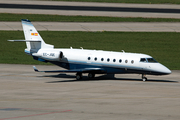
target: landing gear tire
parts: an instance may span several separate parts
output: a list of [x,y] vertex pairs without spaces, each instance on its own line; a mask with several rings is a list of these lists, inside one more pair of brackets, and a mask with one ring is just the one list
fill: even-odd
[[142,78],[143,82],[147,81],[147,79],[148,78],[144,77]]
[[94,78],[95,76],[95,74],[93,73],[89,73],[88,76],[88,78]]
[[82,73],[77,73],[76,76],[76,80],[81,80],[82,78]]

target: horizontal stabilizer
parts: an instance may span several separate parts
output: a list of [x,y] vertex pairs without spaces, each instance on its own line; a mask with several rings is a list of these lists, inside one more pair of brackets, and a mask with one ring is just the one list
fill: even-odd
[[95,72],[105,73],[105,70],[101,68],[90,68],[78,69],[66,70],[62,70],[48,71],[39,71],[34,65],[33,67],[35,72],[39,72],[52,73],[63,73],[61,72],[68,73],[69,72],[70,73],[83,72],[81,73]]
[[9,40],[7,41],[14,42],[41,42],[41,40]]

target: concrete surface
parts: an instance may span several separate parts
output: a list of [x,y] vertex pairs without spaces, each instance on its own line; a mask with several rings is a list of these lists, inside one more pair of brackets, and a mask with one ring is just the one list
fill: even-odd
[[[32,21],[33,24],[38,31],[119,31],[138,32],[180,32],[180,23],[160,23],[156,22],[152,23],[140,22],[133,22],[135,23],[129,22],[34,22]],[[0,30],[21,30],[22,32],[22,26],[20,21],[18,22],[0,22]]]
[[[9,8],[0,8],[0,13],[14,13],[33,14],[46,14],[65,15],[73,15],[92,16],[103,16],[122,17],[139,17],[158,18],[180,18],[180,13],[161,13],[143,12],[143,9],[142,12],[122,12],[124,11],[120,12],[100,11],[90,11],[80,10],[82,11],[74,10],[50,10],[42,9],[44,10],[38,9],[21,9],[15,8],[17,9]],[[90,6],[97,7],[110,7],[129,8],[135,8],[154,9],[169,9],[168,11],[170,11],[170,9],[176,9],[178,10],[180,9],[180,5],[176,5],[160,4],[133,4],[115,3],[99,3],[81,2],[67,2],[49,1],[37,1],[29,0],[31,1],[23,0],[0,0],[1,5],[2,4],[4,3],[13,4],[22,4],[41,5],[54,5],[69,6],[73,6],[92,7]]]
[[14,9],[4,8],[0,8],[0,13],[6,13],[29,14],[44,14],[57,15],[61,15],[78,16],[76,15],[85,16],[102,16],[119,17],[135,17],[152,18],[175,18],[179,19],[180,18],[180,14],[170,13],[148,13],[132,12],[103,12],[97,11],[99,12],[93,11],[79,11],[63,10],[41,10],[25,9]]
[[[108,79],[104,77],[100,77],[90,80],[85,75],[84,79],[79,81],[75,80],[75,74],[53,74],[37,73],[33,71],[32,65],[22,65],[0,64],[0,120],[7,120],[5,119],[14,120],[55,120],[59,119],[68,120],[113,120],[117,120],[121,119],[126,120],[179,120],[180,116],[180,71],[173,70],[171,75],[163,76],[147,76],[149,80],[143,83],[139,75],[116,75],[116,79]],[[60,69],[59,67],[55,66],[37,65],[36,67],[41,70],[53,70]]]

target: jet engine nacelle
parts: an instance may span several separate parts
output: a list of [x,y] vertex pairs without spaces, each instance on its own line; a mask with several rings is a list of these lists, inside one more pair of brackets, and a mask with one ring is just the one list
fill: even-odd
[[59,51],[49,51],[45,52],[47,51],[41,51],[43,52],[40,51],[36,53],[34,53],[31,55],[45,60],[52,61],[60,61],[63,57],[63,52]]

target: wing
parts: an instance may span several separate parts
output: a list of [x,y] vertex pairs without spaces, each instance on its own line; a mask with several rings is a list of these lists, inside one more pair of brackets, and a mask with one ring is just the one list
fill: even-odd
[[78,69],[66,70],[62,70],[48,71],[40,71],[34,66],[33,65],[34,71],[39,72],[52,73],[64,73],[62,72],[67,73],[69,72],[70,73],[82,72],[80,73],[91,73],[89,72],[98,73],[106,73],[106,70],[102,68],[90,68]]

